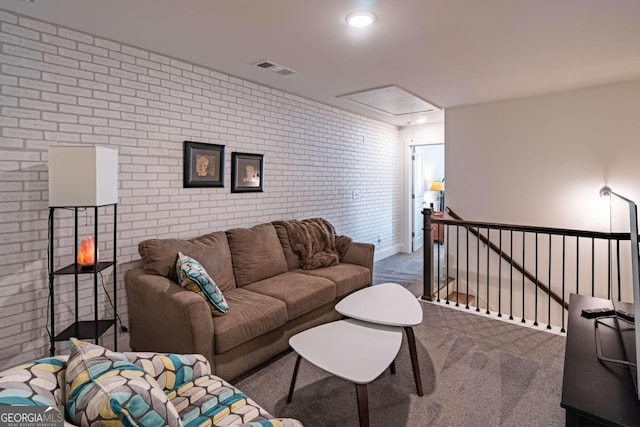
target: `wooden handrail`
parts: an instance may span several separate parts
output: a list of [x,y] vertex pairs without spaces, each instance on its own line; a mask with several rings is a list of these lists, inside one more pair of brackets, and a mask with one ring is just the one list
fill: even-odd
[[534,233],[570,236],[608,240],[630,240],[630,233],[618,232],[613,233],[571,229],[556,228],[535,226],[530,226],[507,224],[485,222],[473,221],[467,221],[463,219],[447,206],[446,211],[454,220],[437,217],[433,217],[432,222],[436,222],[441,224],[465,226],[466,225],[474,227],[495,229]]
[[[558,295],[545,284],[539,280],[532,274],[486,237],[480,233],[476,226],[484,224],[489,228],[500,228],[505,225],[496,224],[473,222],[467,222],[447,206],[446,211],[452,217],[460,223],[434,217],[430,220],[434,223],[454,224],[462,226],[475,236],[482,242],[487,245],[504,260],[508,262],[514,268],[522,274],[546,294],[551,296],[550,297],[567,310],[569,309],[569,303]],[[540,227],[505,226],[508,227],[517,227],[517,231],[541,232],[545,229],[547,234],[552,230],[556,233],[563,231],[577,231],[575,230],[570,230],[548,229]],[[601,233],[607,237],[597,236],[601,238],[609,238],[610,233]],[[622,240],[625,235],[624,233],[619,233]],[[521,228],[528,228],[528,230],[524,230]],[[590,232],[588,237],[592,237]]]

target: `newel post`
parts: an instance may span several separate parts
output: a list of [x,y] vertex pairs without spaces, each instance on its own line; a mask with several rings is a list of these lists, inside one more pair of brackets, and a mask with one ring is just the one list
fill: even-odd
[[432,209],[428,208],[422,209],[423,219],[423,234],[425,243],[423,253],[423,266],[424,264],[423,272],[423,292],[422,299],[426,300],[433,301],[435,295],[433,275],[433,238],[431,218],[432,218]]

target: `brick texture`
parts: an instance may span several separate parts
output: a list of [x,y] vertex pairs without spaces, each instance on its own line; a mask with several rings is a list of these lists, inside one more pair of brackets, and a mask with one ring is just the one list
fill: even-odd
[[[172,237],[186,238],[212,231],[282,219],[322,216],[334,223],[338,232],[360,241],[376,243],[378,249],[391,248],[400,243],[401,191],[401,148],[396,127],[172,58],[61,27],[0,11],[0,272],[0,369],[48,353],[47,325],[47,236],[48,198],[47,147],[62,144],[101,144],[119,149],[118,261],[117,296],[120,317],[127,324],[127,306],[123,286],[123,272],[139,264],[137,245],[142,239]],[[185,140],[226,145],[224,188],[183,188],[183,144]],[[264,193],[230,194],[230,158],[233,151],[265,154]],[[55,213],[55,268],[71,263],[73,258],[72,212]],[[56,333],[68,325],[74,318],[73,278],[63,277],[55,283]],[[93,318],[93,281],[82,278],[79,297],[80,318]],[[102,260],[114,257],[109,233],[114,225],[111,213],[100,218]],[[81,237],[93,234],[93,214],[80,211]],[[98,314],[106,317],[111,308],[101,289]],[[112,271],[107,269],[104,280],[112,297]],[[107,334],[100,342],[112,348],[113,339]],[[58,352],[65,352],[67,343],[57,343]]]

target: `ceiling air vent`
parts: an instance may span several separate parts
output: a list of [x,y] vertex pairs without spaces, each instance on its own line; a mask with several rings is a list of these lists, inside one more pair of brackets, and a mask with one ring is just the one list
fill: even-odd
[[274,72],[283,76],[288,76],[296,73],[297,72],[291,69],[275,63],[271,61],[266,60],[260,62],[255,65],[266,70]]

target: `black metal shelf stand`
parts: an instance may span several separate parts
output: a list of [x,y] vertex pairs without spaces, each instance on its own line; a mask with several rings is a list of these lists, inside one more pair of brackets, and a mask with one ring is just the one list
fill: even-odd
[[[110,327],[114,326],[114,351],[117,351],[117,330],[116,326],[117,312],[117,263],[115,259],[117,251],[117,203],[97,206],[50,207],[49,220],[49,271],[50,343],[49,356],[55,356],[55,342],[67,340],[72,337],[80,339],[93,339],[97,345],[98,340]],[[78,211],[93,208],[94,220],[94,232],[95,256],[97,260],[99,241],[98,222],[99,218],[99,208],[113,206],[113,214],[114,218],[113,227],[113,261],[100,261],[89,267],[81,266],[76,262],[56,270],[54,264],[55,247],[54,242],[54,227],[55,211],[59,209],[74,210],[74,261],[78,256]],[[55,330],[55,277],[62,275],[74,275],[74,304],[75,322],[56,335]],[[98,319],[98,273],[108,268],[113,268],[113,319]],[[93,275],[94,320],[79,320],[79,276],[86,274]]]

